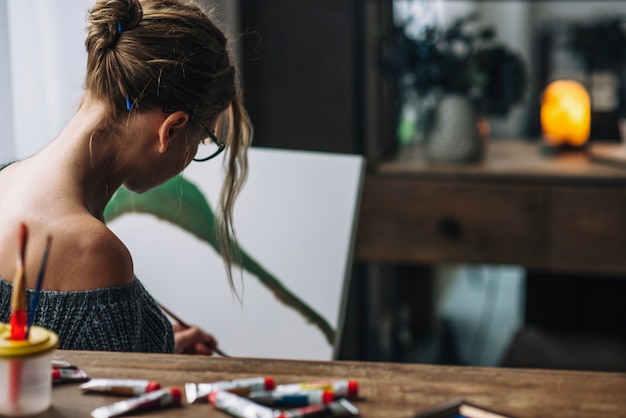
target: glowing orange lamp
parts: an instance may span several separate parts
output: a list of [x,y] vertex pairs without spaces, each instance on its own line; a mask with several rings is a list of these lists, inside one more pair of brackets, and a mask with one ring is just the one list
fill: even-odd
[[571,80],[558,80],[550,83],[544,91],[541,106],[540,118],[544,139],[550,146],[570,146],[576,148],[582,147],[589,140],[591,119],[590,102],[590,96],[586,89],[581,83]]

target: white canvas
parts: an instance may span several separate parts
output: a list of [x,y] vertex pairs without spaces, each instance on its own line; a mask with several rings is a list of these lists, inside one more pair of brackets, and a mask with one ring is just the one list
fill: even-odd
[[[289,289],[322,315],[336,329],[340,328],[352,261],[352,249],[361,188],[364,163],[364,157],[353,155],[257,148],[251,148],[249,155],[249,179],[236,204],[235,223],[239,245]],[[335,356],[335,347],[328,343],[319,329],[308,324],[302,316],[280,302],[253,276],[236,268],[234,272],[237,289],[242,299],[241,304],[229,290],[223,262],[212,246],[171,224],[146,214],[128,214],[112,221],[109,225],[128,247],[133,255],[136,274],[156,299],[188,322],[201,326],[216,337],[222,350],[232,356],[328,360]],[[203,163],[192,163],[184,173],[184,177],[200,188],[214,209],[221,185],[221,158]]]

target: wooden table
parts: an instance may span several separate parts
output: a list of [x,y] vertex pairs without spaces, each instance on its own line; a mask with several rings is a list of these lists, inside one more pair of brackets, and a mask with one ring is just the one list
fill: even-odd
[[[333,362],[230,358],[177,355],[65,351],[55,353],[55,358],[66,360],[80,367],[92,377],[123,378],[139,378],[159,381],[163,386],[183,386],[188,382],[209,382],[219,380],[260,376],[273,376],[277,384],[324,379],[355,379],[359,382],[360,398],[352,403],[359,408],[362,418],[393,418],[410,417],[428,408],[459,398],[517,417],[626,417],[626,373],[601,373],[441,366],[367,362]],[[53,386],[53,407],[41,417],[88,417],[91,410],[119,399],[111,396],[82,394],[76,383],[66,383]],[[166,417],[228,417],[204,402],[140,415]]]
[[601,158],[590,158],[586,152],[569,152],[551,156],[543,154],[537,142],[514,140],[492,140],[485,161],[476,165],[434,165],[426,162],[419,148],[405,148],[391,159],[374,164],[366,175],[358,224],[355,253],[356,260],[367,262],[432,264],[450,262],[513,264],[546,271],[622,275],[626,273],[626,165],[621,167],[597,162],[613,155],[626,157],[623,149],[603,151]]

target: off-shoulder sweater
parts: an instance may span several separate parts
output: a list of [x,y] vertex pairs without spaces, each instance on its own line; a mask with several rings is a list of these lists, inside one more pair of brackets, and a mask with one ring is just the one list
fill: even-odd
[[[83,291],[41,291],[38,305],[34,318],[34,324],[55,331],[59,336],[59,348],[73,350],[146,352],[170,353],[174,351],[174,339],[172,325],[160,310],[156,302],[135,276],[134,281],[128,285]],[[12,284],[0,278],[0,322],[9,322]],[[28,289],[28,307],[35,291]]]

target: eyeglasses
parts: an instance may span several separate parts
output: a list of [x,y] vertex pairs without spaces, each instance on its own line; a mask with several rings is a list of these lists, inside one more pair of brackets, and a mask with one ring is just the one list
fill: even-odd
[[202,140],[198,146],[197,150],[196,155],[192,160],[198,162],[203,162],[211,159],[215,157],[221,153],[225,148],[225,144],[218,139],[205,125],[201,125],[206,132],[207,137]]

